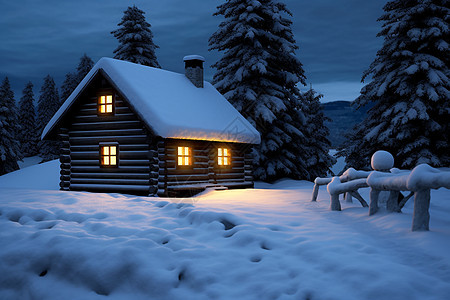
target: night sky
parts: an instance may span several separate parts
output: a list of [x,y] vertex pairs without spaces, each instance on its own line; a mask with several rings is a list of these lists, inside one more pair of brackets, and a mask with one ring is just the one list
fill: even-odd
[[[112,57],[118,41],[110,34],[121,20],[124,10],[129,6],[134,4],[144,11],[147,20],[151,25],[155,43],[160,47],[157,51],[157,57],[163,69],[183,73],[184,69],[182,58],[189,54],[198,54],[206,57],[205,79],[211,81],[214,71],[209,66],[221,57],[221,53],[208,51],[208,39],[223,19],[212,15],[224,0],[143,0],[134,2],[122,0],[82,0],[72,1],[50,0],[0,0],[0,80],[8,76],[14,91],[16,99],[20,99],[25,83],[31,80],[35,86],[35,96],[36,100],[44,77],[49,73],[60,87],[66,73],[74,71],[81,56],[85,53],[95,61],[102,57]],[[284,0],[293,15],[293,30],[299,49],[296,54],[304,65],[308,83],[324,95],[323,101],[352,100],[357,97],[362,86],[360,82],[362,73],[373,60],[382,43],[382,39],[375,36],[381,30],[381,23],[376,21],[381,15],[386,0],[363,1],[359,0]]]

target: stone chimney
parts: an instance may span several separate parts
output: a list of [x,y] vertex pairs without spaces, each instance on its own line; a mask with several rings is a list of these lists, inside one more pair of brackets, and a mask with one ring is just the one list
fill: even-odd
[[203,63],[205,60],[202,56],[196,55],[189,55],[182,58],[185,63],[185,76],[198,88],[203,88]]

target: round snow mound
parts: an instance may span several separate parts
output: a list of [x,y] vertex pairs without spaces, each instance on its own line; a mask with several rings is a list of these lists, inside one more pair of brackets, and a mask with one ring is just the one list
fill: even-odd
[[372,155],[371,162],[372,169],[379,171],[386,170],[388,170],[392,168],[394,164],[394,157],[389,152],[382,150],[378,150],[380,151],[377,151]]

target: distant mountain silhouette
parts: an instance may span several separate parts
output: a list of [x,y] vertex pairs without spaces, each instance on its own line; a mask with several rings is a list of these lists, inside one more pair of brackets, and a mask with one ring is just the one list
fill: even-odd
[[359,123],[364,119],[367,112],[372,106],[367,106],[362,108],[358,110],[351,106],[352,101],[333,101],[335,102],[322,103],[323,113],[333,121],[330,122],[326,120],[325,124],[330,130],[329,140],[331,140],[332,148],[336,149],[341,143],[345,141],[345,134],[352,128]]

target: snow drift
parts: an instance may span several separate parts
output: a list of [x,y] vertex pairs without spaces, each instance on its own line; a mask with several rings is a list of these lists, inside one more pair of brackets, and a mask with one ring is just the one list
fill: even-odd
[[[342,203],[343,209],[340,213],[329,211],[329,197],[325,189],[319,193],[318,202],[309,202],[313,184],[309,182],[285,180],[272,185],[259,183],[256,189],[206,192],[195,198],[181,199],[164,199],[113,194],[57,191],[57,180],[54,184],[41,182],[43,189],[38,190],[31,179],[24,182],[24,178],[44,178],[58,172],[58,165],[51,162],[35,166],[0,177],[0,299],[7,299],[409,299],[446,299],[450,291],[450,201],[450,191],[441,189],[432,192],[431,214],[432,232],[410,232],[412,202],[406,205],[402,214],[378,214],[369,218],[367,210],[358,204]],[[367,197],[368,189],[362,189],[362,194]]]

